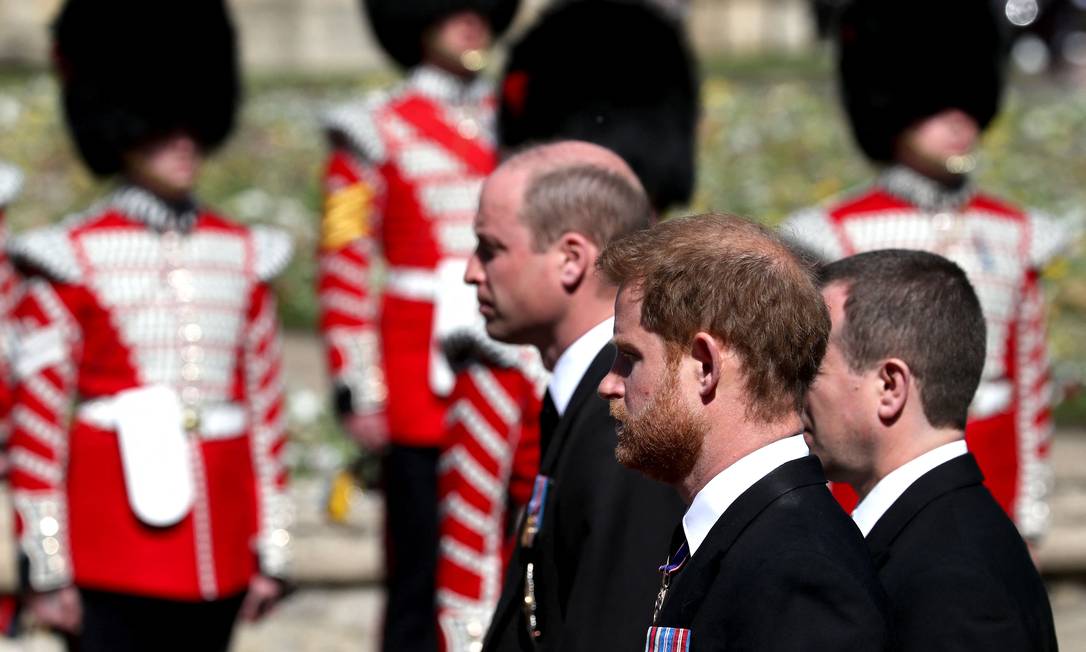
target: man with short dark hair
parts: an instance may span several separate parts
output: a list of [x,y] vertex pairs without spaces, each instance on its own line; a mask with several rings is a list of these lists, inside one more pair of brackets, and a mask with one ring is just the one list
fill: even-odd
[[822,650],[880,650],[887,641],[882,593],[859,533],[834,501],[817,460],[808,455],[800,413],[806,388],[814,379],[826,345],[830,321],[809,270],[777,237],[751,222],[726,214],[672,219],[612,243],[602,252],[599,265],[605,278],[618,285],[614,339],[619,355],[598,389],[620,423],[617,452],[619,461],[677,489],[689,506],[674,536],[672,554],[660,569],[663,577],[645,650],[801,649]]
[[[892,248],[923,250],[946,256],[962,267],[976,288],[987,322],[987,360],[970,409],[967,443],[985,474],[985,484],[1025,537],[1035,542],[1045,534],[1050,514],[1046,499],[1053,478],[1048,461],[1052,429],[1052,387],[1046,342],[1042,273],[1073,239],[1066,223],[1016,206],[976,186],[972,173],[980,137],[998,113],[1005,76],[1004,9],[987,0],[850,0],[834,24],[840,94],[857,146],[878,169],[878,178],[867,188],[846,192],[822,205],[798,212],[782,225],[782,233],[826,263],[860,252]],[[855,505],[855,496],[841,484],[833,490],[847,511]]]
[[595,264],[601,249],[611,239],[649,226],[653,211],[637,177],[618,155],[595,144],[567,141],[526,150],[505,162],[485,181],[475,227],[479,245],[464,279],[475,286],[488,334],[501,341],[535,345],[551,372],[541,420],[541,463],[500,599],[483,648],[489,650],[625,650],[638,648],[649,625],[649,609],[640,596],[654,589],[654,562],[667,545],[670,523],[679,517],[682,506],[673,492],[621,467],[614,459],[615,424],[595,390],[615,355],[610,340],[615,288],[598,275]]
[[963,439],[969,406],[982,375],[985,356],[985,325],[981,305],[963,270],[945,258],[921,251],[883,250],[855,255],[827,266],[823,272],[823,294],[830,310],[832,330],[820,376],[809,391],[806,412],[812,450],[820,457],[829,480],[851,484],[861,499],[852,516],[867,540],[889,600],[898,650],[1056,650],[1051,609],[1042,583],[1016,528],[982,484],[983,476]]

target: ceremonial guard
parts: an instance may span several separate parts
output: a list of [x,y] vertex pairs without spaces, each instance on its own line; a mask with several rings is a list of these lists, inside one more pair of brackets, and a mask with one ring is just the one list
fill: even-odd
[[[438,462],[445,447],[442,469],[457,475],[443,479],[442,493],[450,498],[460,477],[484,472],[494,493],[470,508],[449,498],[444,509],[475,515],[472,550],[448,538],[441,547],[483,582],[500,583],[479,565],[500,572],[501,562],[486,561],[501,541],[504,487],[512,467],[514,446],[521,437],[532,437],[539,405],[534,358],[489,344],[482,331],[473,290],[462,281],[466,261],[476,245],[471,226],[482,182],[496,164],[493,133],[494,101],[491,85],[478,74],[486,65],[490,43],[508,27],[517,9],[517,0],[429,1],[366,0],[364,6],[379,43],[408,76],[394,88],[333,108],[323,122],[332,148],[325,169],[319,284],[322,329],[335,391],[335,406],[348,432],[367,448],[386,448],[383,478],[387,504],[385,649],[432,650],[438,648],[435,579],[438,549]],[[441,591],[451,600],[443,606],[442,629],[448,647],[477,621],[477,600],[464,602],[453,592]],[[463,438],[485,437],[493,465],[484,471],[463,463]],[[384,264],[379,291],[370,272],[381,260]],[[489,543],[480,541],[477,533],[486,531]]]
[[[1004,50],[996,18],[987,0],[945,3],[934,0],[859,0],[846,7],[836,31],[842,98],[860,148],[881,172],[871,187],[793,216],[782,227],[785,235],[823,260],[830,261],[863,251],[890,248],[920,249],[940,254],[960,264],[977,290],[987,323],[987,357],[981,382],[971,406],[966,439],[985,476],[987,486],[1027,539],[1035,539],[1044,533],[1050,512],[1044,500],[1052,479],[1047,460],[1051,433],[1051,387],[1045,337],[1045,308],[1040,279],[1042,270],[1068,241],[1063,225],[1039,214],[1025,211],[976,188],[968,176],[975,166],[974,149],[979,136],[997,114],[1004,77]],[[837,495],[849,510],[856,502],[837,485]]]
[[[10,318],[17,296],[18,281],[17,275],[6,254],[6,246],[8,239],[8,232],[4,213],[4,209],[19,192],[22,182],[22,174],[16,167],[0,162],[0,443],[6,443],[9,432],[8,418],[11,405],[10,370],[12,338]],[[8,466],[5,449],[0,451],[0,478],[6,475]]]
[[39,621],[70,633],[78,650],[226,650],[236,617],[257,618],[280,596],[289,554],[287,474],[280,457],[286,440],[281,348],[274,296],[268,283],[286,266],[292,246],[285,232],[231,223],[191,195],[202,156],[220,144],[232,129],[239,92],[234,33],[223,1],[172,3],[68,1],[55,24],[55,49],[68,127],[87,166],[99,177],[117,179],[117,189],[84,212],[15,239],[11,258],[30,276],[15,315],[19,329],[10,456],[21,546],[29,564],[30,608]]
[[[527,33],[512,46],[502,79],[498,113],[499,149],[510,151],[531,143],[573,138],[602,145],[619,154],[637,173],[658,213],[688,201],[693,188],[695,136],[698,109],[695,65],[678,24],[652,5],[610,1],[566,4],[544,14]],[[441,518],[437,573],[438,617],[446,649],[467,651],[482,640],[502,588],[502,571],[516,541],[508,536],[529,499],[540,460],[538,433],[516,400],[500,400],[499,388],[512,399],[536,395],[509,387],[546,379],[539,373],[498,375],[496,384],[484,369],[476,365],[458,384],[453,396],[478,397],[474,404],[457,399],[449,415],[453,428],[442,456],[439,485]],[[524,423],[519,437],[505,435],[503,447],[490,433],[510,433],[510,416],[520,414]],[[473,338],[477,358],[499,348],[492,340]],[[639,43],[654,42],[653,52],[637,55]],[[623,31],[611,38],[604,37],[614,25],[623,25]]]
[[[11,513],[10,494],[7,485],[7,476],[10,466],[7,455],[8,438],[10,433],[11,385],[11,357],[13,341],[11,314],[18,297],[19,284],[18,277],[6,253],[8,234],[4,211],[5,207],[18,195],[22,182],[22,174],[17,168],[0,161],[0,502],[0,524],[10,524]],[[18,588],[18,573],[15,562],[14,533],[9,528],[7,532],[0,533],[0,554],[4,555],[0,560],[0,633],[11,633],[15,624],[16,600],[14,596]]]

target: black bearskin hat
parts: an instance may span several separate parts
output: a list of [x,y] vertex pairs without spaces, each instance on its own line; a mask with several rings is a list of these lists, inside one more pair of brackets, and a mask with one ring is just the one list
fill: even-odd
[[983,131],[996,115],[1002,90],[1005,58],[1004,42],[990,0],[855,0],[845,7],[837,27],[837,38],[842,99],[860,148],[875,162],[892,162],[896,141],[903,131],[914,123],[951,107],[969,113]]
[[405,69],[418,65],[422,59],[422,40],[425,30],[443,18],[457,12],[467,10],[476,11],[487,20],[494,38],[499,38],[511,24],[519,5],[519,0],[363,0],[373,33],[386,53]]
[[178,130],[187,131],[204,149],[212,149],[223,142],[232,129],[239,92],[234,32],[223,0],[186,0],[182,2],[154,2],[147,0],[68,0],[54,25],[54,52],[63,90],[63,105],[69,129],[87,166],[100,177],[115,174],[123,169],[123,153],[151,139]]
[[699,114],[699,82],[695,61],[679,24],[647,3],[616,0],[589,0],[563,3],[549,11],[511,50],[502,83],[498,127],[500,146],[507,148],[560,139],[576,139],[598,144],[618,153],[639,176],[655,208],[660,211],[689,201],[694,185],[696,128]]

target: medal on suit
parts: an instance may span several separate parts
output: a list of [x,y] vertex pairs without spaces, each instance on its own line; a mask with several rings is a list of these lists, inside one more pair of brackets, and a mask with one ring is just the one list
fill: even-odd
[[653,624],[655,625],[660,611],[666,598],[670,584],[671,576],[681,570],[689,558],[689,549],[685,540],[673,556],[669,556],[665,564],[658,567],[662,575],[661,586],[655,602],[653,616]]
[[531,497],[527,506],[520,542],[528,561],[525,568],[523,607],[527,629],[532,640],[538,640],[542,635],[538,617],[538,605],[536,597],[536,569],[533,551],[538,533],[543,526],[547,496],[552,483],[552,478],[541,474],[536,476]]

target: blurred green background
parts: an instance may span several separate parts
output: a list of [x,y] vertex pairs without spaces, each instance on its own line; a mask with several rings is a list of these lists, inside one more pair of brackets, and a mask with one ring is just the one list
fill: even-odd
[[[794,210],[821,201],[870,179],[872,171],[853,146],[837,104],[826,51],[801,58],[745,58],[704,62],[703,112],[698,190],[691,210],[723,209],[775,225]],[[297,253],[290,269],[278,282],[282,315],[287,328],[298,334],[314,331],[317,303],[313,288],[323,142],[317,124],[321,108],[395,80],[391,73],[372,73],[355,77],[280,76],[251,78],[236,134],[207,165],[199,187],[202,198],[236,220],[277,224],[294,234]],[[1002,115],[984,137],[977,173],[978,183],[1013,201],[1082,224],[1086,192],[1086,89],[1033,78],[1011,83]],[[69,212],[83,207],[107,190],[78,164],[58,115],[57,86],[51,75],[41,72],[10,72],[0,76],[0,158],[20,166],[28,177],[21,196],[8,212],[8,228],[15,232],[54,221]],[[1051,318],[1050,333],[1060,394],[1065,398],[1057,416],[1064,425],[1086,425],[1086,397],[1079,389],[1086,377],[1086,266],[1080,239],[1046,275]],[[302,400],[307,430],[322,440],[332,428],[323,397]]]

